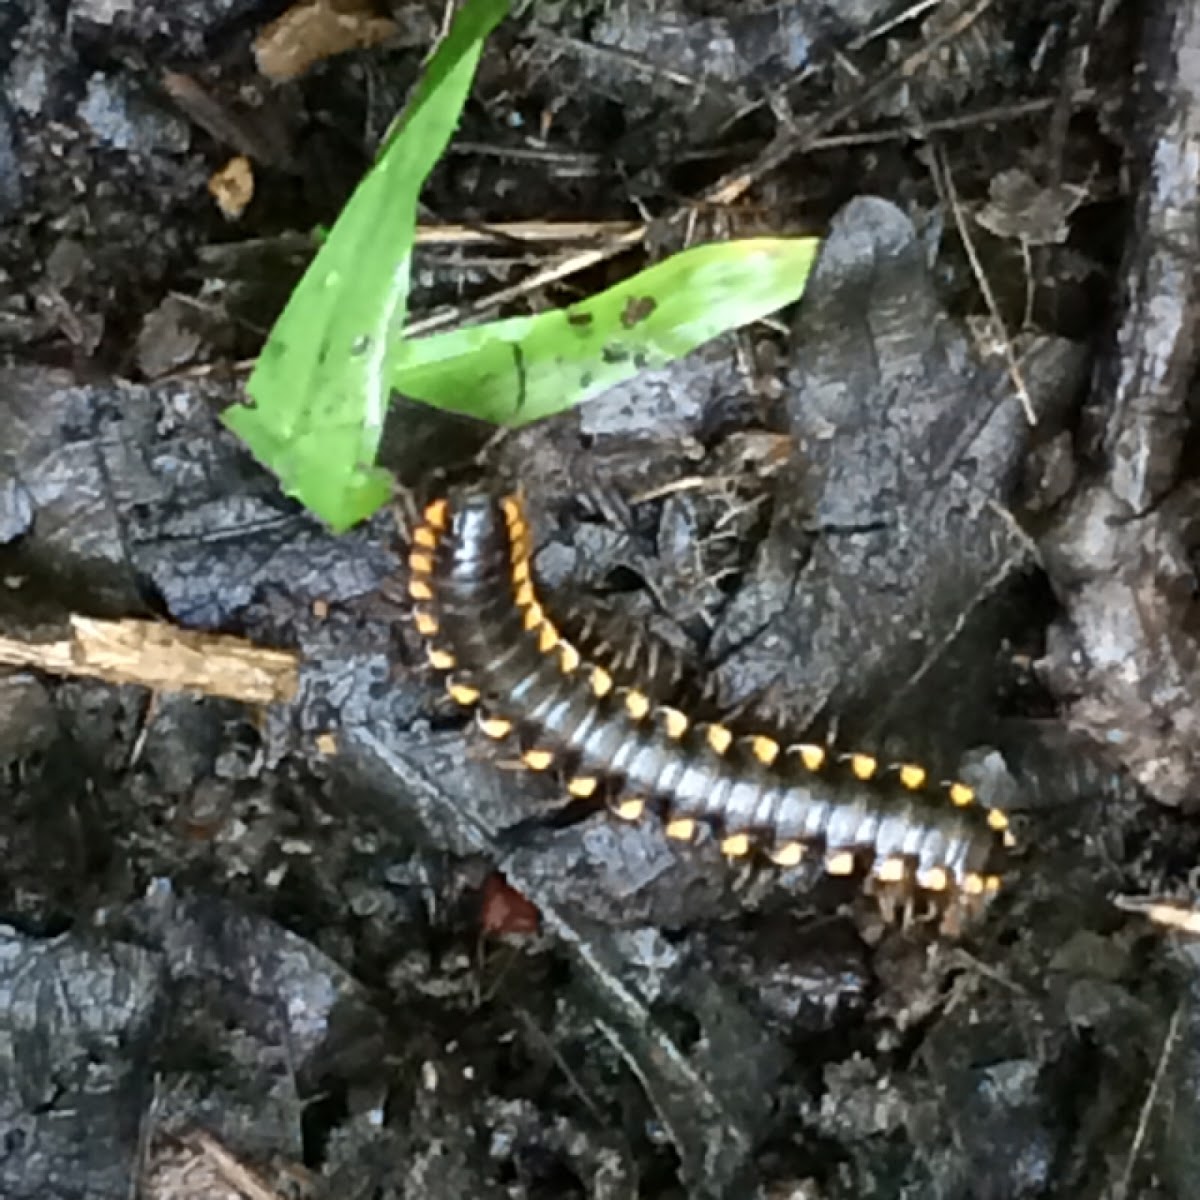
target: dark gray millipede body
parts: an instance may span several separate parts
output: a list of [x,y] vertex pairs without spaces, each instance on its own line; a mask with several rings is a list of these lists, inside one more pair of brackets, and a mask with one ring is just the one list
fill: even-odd
[[[965,784],[937,788],[913,765],[884,770],[868,755],[835,756],[816,746],[798,745],[775,757],[780,748],[768,739],[735,739],[723,727],[694,724],[672,710],[654,709],[644,692],[617,687],[602,665],[588,662],[560,636],[537,599],[529,573],[529,533],[519,501],[475,489],[429,507],[422,545],[435,543],[427,586],[410,589],[417,600],[430,593],[437,648],[453,662],[454,679],[465,685],[464,700],[476,692],[485,709],[519,729],[532,747],[524,761],[539,768],[561,760],[577,775],[612,778],[626,795],[661,804],[680,837],[696,822],[719,828],[729,854],[745,853],[746,835],[770,853],[799,844],[823,848],[830,871],[846,872],[846,852],[866,860],[881,881],[895,882],[901,860],[921,887],[980,895],[994,891],[1008,833],[1004,815],[977,803]],[[417,554],[412,561],[416,580],[429,561]]]

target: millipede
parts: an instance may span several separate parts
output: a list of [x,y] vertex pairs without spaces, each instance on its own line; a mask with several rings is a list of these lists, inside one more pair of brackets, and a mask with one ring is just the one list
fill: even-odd
[[412,535],[408,584],[414,620],[432,666],[444,673],[452,700],[476,709],[479,727],[490,739],[518,738],[522,762],[530,771],[564,770],[568,796],[583,801],[604,797],[616,818],[635,822],[651,811],[660,815],[667,838],[692,843],[704,828],[712,829],[726,858],[742,860],[754,852],[787,869],[816,854],[829,875],[862,874],[870,889],[888,900],[932,897],[951,926],[982,908],[998,890],[1012,836],[1005,812],[982,803],[969,785],[956,780],[940,781],[915,762],[885,763],[871,753],[846,752],[812,741],[790,742],[693,718],[680,709],[656,702],[646,689],[629,684],[564,636],[541,602],[532,573],[532,537],[521,497],[472,486],[429,503]]

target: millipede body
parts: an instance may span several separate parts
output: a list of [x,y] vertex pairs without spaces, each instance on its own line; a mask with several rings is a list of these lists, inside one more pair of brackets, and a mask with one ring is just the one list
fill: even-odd
[[490,738],[519,737],[524,764],[531,770],[564,769],[567,791],[577,799],[605,795],[616,817],[635,821],[651,808],[661,814],[668,837],[690,842],[704,826],[715,830],[724,854],[737,859],[758,851],[782,867],[798,865],[807,853],[820,853],[830,874],[848,875],[861,868],[874,890],[933,893],[970,910],[987,901],[999,887],[999,872],[1011,838],[1005,813],[982,805],[966,783],[936,781],[917,763],[884,764],[868,753],[843,753],[811,741],[786,744],[764,735],[738,733],[719,723],[697,723],[679,709],[655,704],[645,690],[620,685],[612,673],[563,637],[541,604],[531,573],[531,535],[520,499],[473,488],[432,503],[413,535],[409,585],[417,628],[425,639],[431,664],[448,673],[448,691],[461,705],[479,705],[479,725]]

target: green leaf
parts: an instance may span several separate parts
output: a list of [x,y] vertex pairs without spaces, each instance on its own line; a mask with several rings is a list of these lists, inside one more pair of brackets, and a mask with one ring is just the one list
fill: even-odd
[[257,458],[277,474],[285,490],[340,532],[376,510],[390,495],[390,477],[374,464],[390,394],[389,352],[405,321],[419,192],[457,126],[486,37],[508,11],[508,0],[468,0],[430,62],[410,102],[389,133],[376,164],[359,185],[275,325],[246,388],[252,403],[227,410],[222,419],[244,440]]
[[698,246],[680,253],[599,294],[568,308],[466,328],[396,344],[387,366],[395,390],[432,406],[515,427],[564,411],[647,369],[663,366],[721,334],[762,317],[800,298],[820,242],[816,238],[784,239],[759,238]]

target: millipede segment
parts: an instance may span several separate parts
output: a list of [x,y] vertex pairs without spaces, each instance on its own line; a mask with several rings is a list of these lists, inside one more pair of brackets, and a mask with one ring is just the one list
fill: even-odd
[[610,809],[619,820],[639,821],[650,808],[661,814],[668,838],[690,843],[704,827],[714,830],[724,855],[739,860],[757,849],[782,868],[796,867],[810,854],[819,854],[829,875],[865,872],[874,889],[917,890],[972,907],[998,891],[1000,867],[1012,838],[1004,812],[981,805],[971,787],[960,782],[933,783],[924,767],[913,763],[888,764],[867,753],[841,753],[813,742],[782,743],[759,733],[742,734],[719,723],[696,722],[679,709],[656,704],[647,690],[618,683],[612,672],[563,637],[538,598],[531,571],[532,538],[520,498],[473,490],[431,503],[412,539],[409,592],[431,666],[447,673],[448,692],[461,705],[481,704],[479,726],[489,738],[519,737],[525,766],[535,771],[563,768],[569,795],[584,799],[611,792]]

